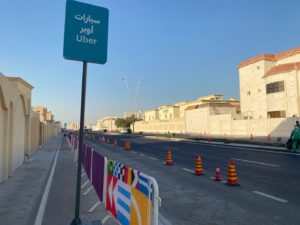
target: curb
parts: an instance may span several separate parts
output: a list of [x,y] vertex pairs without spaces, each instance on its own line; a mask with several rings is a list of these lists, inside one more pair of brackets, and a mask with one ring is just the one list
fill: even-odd
[[[211,141],[210,143],[207,141],[198,141],[185,138],[176,138],[178,139],[164,137],[146,136],[144,138],[160,140],[168,140],[176,142],[181,141],[189,142],[194,143],[210,144],[226,146],[238,147],[249,148],[267,150],[278,151],[288,153],[293,153],[284,147],[269,146],[257,145],[243,144],[233,143],[217,142]],[[296,151],[296,155],[298,153],[300,153],[299,151]]]

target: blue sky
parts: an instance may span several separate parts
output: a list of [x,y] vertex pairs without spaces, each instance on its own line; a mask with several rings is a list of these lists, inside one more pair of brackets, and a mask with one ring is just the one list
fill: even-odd
[[[277,53],[300,45],[299,9],[300,2],[296,0],[277,1],[269,0],[236,0],[148,0],[84,0],[83,2],[106,7],[110,12],[108,48],[108,60],[106,65],[88,64],[86,117],[86,124],[95,123],[97,119],[105,115],[120,115],[130,110],[126,87],[120,77],[127,76],[131,94],[135,93],[139,79],[146,79],[141,87],[137,103],[137,109],[145,110],[185,100],[193,100],[200,96],[216,93],[224,94],[225,98],[234,97],[239,99],[239,86],[237,66],[240,62],[264,52]],[[1,0],[0,20],[1,33],[0,38],[0,72],[7,76],[19,76],[33,85],[33,105],[45,105],[55,114],[55,119],[65,122],[79,122],[80,100],[82,72],[82,63],[63,59],[63,42],[65,1],[61,0],[44,1],[38,0]]]

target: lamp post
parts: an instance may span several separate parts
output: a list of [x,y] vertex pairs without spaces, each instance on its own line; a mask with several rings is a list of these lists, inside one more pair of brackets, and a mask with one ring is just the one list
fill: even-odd
[[[121,80],[123,80],[125,84],[128,94],[130,109],[131,111],[132,109],[133,117],[134,119],[135,117],[135,113],[137,100],[140,90],[142,82],[143,82],[147,81],[144,79],[140,79],[138,82],[136,93],[133,100],[132,101],[132,96],[130,95],[130,91],[128,83],[128,81],[127,77],[121,77]],[[133,133],[134,131],[134,120],[133,122]]]
[[140,89],[142,82],[143,82],[147,81],[144,79],[140,79],[138,82],[138,84],[136,94],[134,99],[133,108],[135,114],[137,100]]
[[123,76],[125,77],[121,77],[121,80],[123,80],[126,88],[127,90],[129,102],[129,109],[131,112],[132,108],[132,101],[130,93],[130,91],[128,83],[127,77]]

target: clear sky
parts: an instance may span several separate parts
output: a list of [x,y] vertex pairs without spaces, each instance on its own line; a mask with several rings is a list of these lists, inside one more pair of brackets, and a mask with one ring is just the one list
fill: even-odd
[[[126,75],[133,96],[140,78],[147,81],[142,83],[136,107],[142,110],[152,109],[161,105],[170,104],[185,100],[193,100],[200,96],[212,94],[224,94],[225,98],[233,97],[239,99],[239,86],[237,65],[242,61],[265,52],[277,53],[300,45],[300,0],[238,0],[84,0],[83,2],[106,7],[110,12],[108,50],[108,60],[106,65],[88,64],[87,100],[86,109],[86,124],[95,123],[97,119],[105,115],[121,115],[130,109],[127,91],[121,77]],[[64,122],[79,122],[80,100],[82,72],[82,63],[63,59],[63,43],[65,0],[1,0],[0,21],[0,72],[7,76],[19,76],[34,86],[33,93],[33,105],[45,105],[55,114],[55,119]]]

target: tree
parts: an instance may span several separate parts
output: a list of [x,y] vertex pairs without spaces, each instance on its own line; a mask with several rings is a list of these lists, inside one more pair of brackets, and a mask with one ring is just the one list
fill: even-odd
[[119,128],[128,128],[126,121],[124,118],[117,118],[115,121],[115,125]]
[[115,120],[115,124],[118,128],[122,127],[120,128],[130,128],[131,124],[132,124],[136,121],[138,121],[141,119],[136,118],[134,115],[129,117],[123,118],[118,118]]

